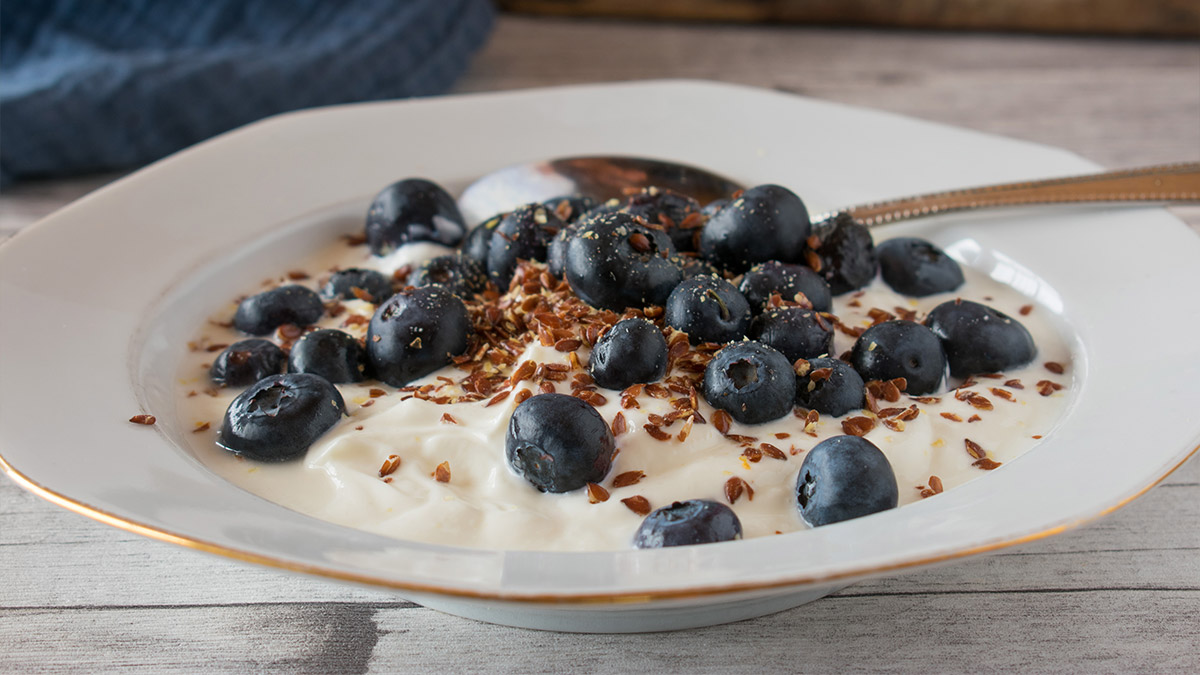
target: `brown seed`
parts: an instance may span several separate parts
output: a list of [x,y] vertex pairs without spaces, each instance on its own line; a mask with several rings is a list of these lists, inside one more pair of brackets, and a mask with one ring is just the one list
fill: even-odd
[[694,416],[689,416],[676,436],[680,442],[685,442],[690,435],[694,422]]
[[621,500],[622,503],[635,513],[641,516],[647,516],[651,511],[651,506],[648,500],[644,496],[636,495]]
[[763,453],[759,448],[750,447],[745,449],[742,454],[749,461],[753,463],[757,463],[761,461]]
[[129,420],[129,422],[141,425],[152,425],[156,423],[156,419],[155,416],[148,414],[138,414],[133,416]]
[[574,393],[575,396],[595,407],[598,407],[606,404],[607,400],[604,396],[595,391],[581,390]]
[[945,412],[941,412],[940,416],[951,421],[958,422],[962,422],[962,418],[958,415],[953,413]]
[[593,504],[605,502],[609,499],[610,493],[604,488],[596,483],[588,482],[587,485],[587,494],[589,502]]
[[977,415],[973,415],[969,418],[968,418],[967,422],[970,423],[981,421],[982,418],[979,415],[975,414]]
[[378,388],[371,388],[368,393],[371,398],[376,398],[384,396],[387,392],[385,390]]
[[582,346],[582,341],[576,338],[571,338],[567,339],[560,339],[554,344],[555,350],[563,352],[572,352],[578,349]]
[[397,455],[391,453],[383,463],[379,471],[379,476],[382,477],[388,476],[392,474],[398,469],[401,464],[401,458]]
[[634,232],[629,238],[630,245],[636,250],[643,253],[649,251],[651,247],[651,243],[647,236],[639,232]]
[[443,413],[441,417],[441,422],[448,424],[458,424],[458,421],[452,416],[448,413]]
[[673,438],[671,434],[652,424],[646,424],[642,426],[650,436],[660,441],[667,441]]
[[489,407],[503,401],[510,395],[511,391],[503,391],[491,398],[488,402],[484,407]]
[[983,470],[993,470],[1002,464],[988,458],[982,458],[972,463],[972,465]]
[[549,381],[543,381],[539,386],[539,390],[543,393],[556,393],[556,389],[554,384]]
[[713,414],[713,418],[712,422],[715,428],[722,434],[727,434],[730,428],[732,419],[729,413],[724,410],[718,410]]
[[1039,394],[1043,396],[1050,396],[1056,391],[1060,390],[1064,387],[1057,383],[1047,380],[1040,380],[1036,386]]
[[1009,401],[1015,401],[1016,399],[1014,395],[1010,392],[1004,389],[996,388],[992,387],[994,388],[990,388],[991,393],[996,396]]
[[1005,382],[1004,386],[1014,389],[1018,389],[1019,390],[1024,389],[1024,386],[1019,379],[1010,379]]
[[645,476],[644,472],[639,470],[622,472],[613,479],[612,486],[615,489],[630,486],[636,484],[642,480]]
[[963,439],[968,453],[972,458],[979,459],[986,457],[986,453],[979,444],[969,439]]
[[1059,363],[1051,361],[1047,361],[1049,362],[1044,363],[1044,367],[1049,371],[1055,374],[1062,374],[1066,371],[1063,365]]
[[763,453],[772,458],[787,461],[787,455],[779,448],[771,444],[765,442],[760,444],[760,448]]
[[291,270],[286,273],[287,278],[291,280],[304,280],[310,278],[309,274],[302,270]]
[[860,436],[864,436],[875,427],[875,422],[870,418],[863,416],[855,416],[842,421],[842,426],[843,432],[849,435]]
[[727,480],[724,487],[726,497],[730,504],[734,504],[741,496],[744,492],[747,496],[748,500],[752,501],[754,492],[750,485],[740,477],[734,476]]
[[531,378],[537,368],[537,363],[531,360],[527,360],[520,364],[516,370],[512,374],[509,379],[510,386],[514,386],[520,382]]
[[204,422],[199,424],[193,429],[193,433],[199,433],[207,430],[211,427],[209,422]]
[[1023,305],[1019,310],[1020,315],[1025,316],[1029,314],[1034,309],[1034,305]]
[[615,437],[627,432],[627,424],[623,412],[618,412],[611,423],[611,431]]
[[451,478],[451,473],[450,466],[448,461],[444,461],[437,466],[431,475],[434,477],[437,482],[446,483],[450,482]]
[[944,488],[942,480],[938,476],[934,475],[929,477],[929,487],[933,490],[935,494],[942,493]]
[[819,369],[812,370],[809,375],[809,379],[814,382],[830,379],[832,372],[832,368],[817,368]]
[[[531,390],[527,389],[523,389],[518,392],[514,398],[515,403],[519,405],[530,398],[533,394]],[[488,405],[491,405],[490,401]]]

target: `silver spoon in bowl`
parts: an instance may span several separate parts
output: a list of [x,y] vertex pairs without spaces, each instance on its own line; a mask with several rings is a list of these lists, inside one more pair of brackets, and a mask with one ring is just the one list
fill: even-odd
[[[691,196],[702,204],[728,197],[743,187],[736,182],[704,169],[667,161],[621,156],[581,156],[514,165],[488,174],[468,186],[458,203],[468,223],[475,223],[525,203],[538,202],[560,196],[583,195],[601,202],[652,186]],[[872,226],[949,212],[1011,206],[1075,203],[1152,203],[1167,204],[1200,202],[1200,161],[1076,176],[983,186],[899,198],[841,209],[860,223]],[[813,216],[814,222],[833,216],[835,212]]]

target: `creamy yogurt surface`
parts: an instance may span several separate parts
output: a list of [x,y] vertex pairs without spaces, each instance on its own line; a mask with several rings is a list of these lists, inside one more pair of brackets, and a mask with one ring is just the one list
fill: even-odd
[[[719,414],[698,395],[697,419],[664,421],[687,395],[663,385],[641,388],[633,408],[621,392],[595,388],[590,401],[609,424],[625,429],[616,436],[618,452],[610,473],[598,487],[561,494],[542,493],[507,467],[504,442],[508,421],[524,391],[572,393],[577,374],[586,372],[587,345],[566,352],[533,340],[504,372],[508,374],[527,361],[540,365],[534,376],[477,401],[440,404],[434,401],[462,396],[465,371],[451,365],[401,390],[376,381],[339,385],[349,414],[311,446],[304,458],[282,463],[260,463],[230,454],[215,443],[224,412],[242,388],[215,388],[207,376],[209,366],[222,347],[247,337],[226,326],[237,303],[219,311],[191,344],[179,377],[178,414],[197,429],[190,439],[193,453],[216,473],[252,493],[314,517],[400,539],[490,549],[563,550],[627,550],[645,511],[687,499],[709,499],[731,504],[748,539],[805,529],[794,502],[796,479],[806,451],[824,439],[846,433],[846,425],[869,429],[864,436],[883,451],[897,474],[900,507],[982,476],[1034,447],[1064,412],[1071,375],[1069,352],[1048,310],[1016,291],[964,265],[965,284],[954,292],[915,299],[894,293],[878,278],[863,291],[834,298],[833,312],[847,328],[866,328],[885,312],[899,317],[915,311],[917,320],[939,304],[957,297],[982,302],[1019,320],[1031,333],[1039,350],[1034,362],[1020,369],[961,382],[952,379],[937,395],[878,400],[879,415],[860,410],[839,418],[790,415],[762,425],[723,424]],[[371,256],[365,247],[339,243],[289,267],[255,291],[295,282],[318,290],[333,268],[361,267],[389,273],[450,250],[434,244],[406,245],[383,259]],[[353,299],[319,324],[363,337],[375,305]],[[837,329],[834,356],[850,350],[855,337]]]

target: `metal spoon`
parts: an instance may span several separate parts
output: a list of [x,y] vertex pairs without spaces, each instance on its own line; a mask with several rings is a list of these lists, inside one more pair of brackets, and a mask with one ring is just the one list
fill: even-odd
[[[520,205],[566,195],[585,195],[602,202],[652,185],[688,195],[703,204],[729,196],[744,186],[705,169],[671,162],[633,157],[592,156],[564,158],[511,166],[486,175],[467,187],[458,203],[468,222],[477,222]],[[843,210],[867,227],[941,213],[997,207],[1043,204],[1118,202],[1184,203],[1200,201],[1200,161],[1068,177],[976,187],[920,195],[849,207]],[[832,216],[833,212],[813,217],[814,222]]]

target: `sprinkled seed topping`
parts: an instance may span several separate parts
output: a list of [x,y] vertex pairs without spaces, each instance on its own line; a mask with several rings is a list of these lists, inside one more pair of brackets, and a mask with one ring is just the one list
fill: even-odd
[[595,504],[598,503],[605,502],[610,498],[610,493],[603,487],[595,483],[587,482],[586,489],[589,503]]
[[644,497],[640,495],[637,495],[620,500],[622,503],[635,513],[641,516],[646,516],[652,511],[651,506],[649,501]]
[[439,464],[431,475],[434,477],[437,482],[446,483],[450,482],[451,478],[451,473],[450,466],[448,461],[444,461]]
[[401,466],[401,458],[397,455],[391,454],[384,461],[379,471],[379,476],[382,478],[392,474]]
[[155,416],[148,414],[139,414],[132,416],[129,420],[129,422],[141,425],[153,425],[157,422]]

